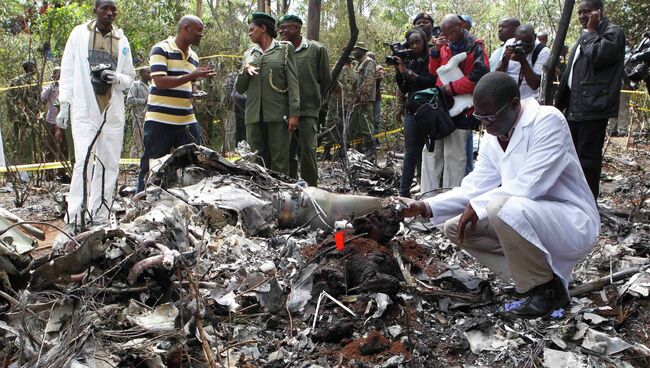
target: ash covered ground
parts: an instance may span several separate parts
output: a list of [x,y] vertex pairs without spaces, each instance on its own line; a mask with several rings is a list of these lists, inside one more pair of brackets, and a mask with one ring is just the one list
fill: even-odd
[[[112,223],[83,228],[70,240],[53,227],[36,224],[46,238],[22,253],[11,247],[1,249],[0,282],[0,367],[481,367],[650,367],[650,225],[648,208],[650,155],[644,141],[628,146],[628,138],[612,138],[606,148],[600,205],[603,225],[598,245],[574,271],[572,306],[556,319],[527,321],[506,319],[499,312],[514,297],[509,286],[451,244],[436,227],[418,219],[401,222],[389,201],[346,197],[339,201],[325,192],[309,190],[248,163],[228,164],[209,151],[193,149],[178,153],[159,169],[157,185],[142,198],[133,198],[134,170],[127,170],[120,176]],[[347,170],[339,161],[321,162],[321,187],[332,193],[359,194],[385,198],[396,193],[401,162],[382,151],[378,166],[351,151]],[[46,181],[39,187],[31,187],[26,203],[17,209],[11,190],[0,194],[0,206],[24,220],[45,222],[64,228],[61,202],[67,186]],[[336,232],[342,233],[342,249],[337,249]],[[326,214],[335,214],[343,220],[334,222]],[[622,280],[609,284],[618,273]]]

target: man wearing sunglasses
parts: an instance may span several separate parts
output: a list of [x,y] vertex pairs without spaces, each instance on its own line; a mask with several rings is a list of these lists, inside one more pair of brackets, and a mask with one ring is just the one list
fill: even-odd
[[545,317],[570,302],[567,287],[574,266],[586,255],[596,242],[600,228],[599,215],[589,187],[580,169],[580,163],[572,143],[568,125],[560,111],[550,106],[541,106],[533,99],[521,100],[517,82],[506,73],[492,71],[477,83],[473,96],[475,110],[474,115],[486,129],[476,167],[462,182],[461,186],[424,201],[411,202],[401,214],[406,217],[418,216],[429,217],[434,224],[444,223],[445,234],[454,243],[468,252],[504,280],[512,279],[518,293],[528,295],[516,308],[503,311],[512,316],[522,318]]

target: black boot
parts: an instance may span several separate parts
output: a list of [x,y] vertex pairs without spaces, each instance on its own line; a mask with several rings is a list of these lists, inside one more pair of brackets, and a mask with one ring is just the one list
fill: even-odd
[[513,317],[528,319],[533,319],[541,317],[547,317],[551,315],[553,311],[566,306],[570,301],[569,297],[560,279],[556,275],[552,280],[544,284],[537,286],[531,290],[528,296],[521,306],[515,309],[509,310],[506,314]]

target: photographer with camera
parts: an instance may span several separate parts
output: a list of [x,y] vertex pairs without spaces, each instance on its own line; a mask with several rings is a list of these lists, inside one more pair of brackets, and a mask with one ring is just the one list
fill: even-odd
[[[77,26],[73,29],[67,41],[61,62],[61,76],[59,82],[59,93],[60,109],[55,122],[63,131],[71,124],[74,146],[75,160],[69,194],[66,221],[80,224],[82,210],[92,216],[92,221],[99,222],[107,221],[113,198],[114,189],[119,170],[119,162],[123,141],[125,117],[124,93],[131,85],[135,76],[129,42],[123,31],[112,25],[117,13],[117,4],[115,0],[97,0],[93,9],[96,19]],[[93,152],[88,160],[87,191],[83,190],[84,186],[84,167],[90,146]],[[84,193],[87,197],[87,208],[82,208]],[[94,174],[92,162],[98,162],[94,167]]]
[[505,45],[505,50],[502,58],[495,71],[503,71],[508,74],[518,83],[521,99],[532,98],[538,98],[540,89],[542,68],[550,55],[550,50],[539,41],[532,26],[525,24],[517,27],[515,34],[515,38],[507,41]]
[[[413,28],[405,35],[406,43],[391,45],[392,55],[386,58],[386,63],[395,67],[396,81],[401,92],[407,100],[416,92],[425,89],[435,87],[436,78],[428,72],[429,57],[427,37],[424,31],[419,28]],[[410,112],[404,111],[404,130],[405,151],[400,189],[400,197],[410,197],[410,190],[416,167],[421,161],[421,153],[425,143],[426,135],[419,126]]]

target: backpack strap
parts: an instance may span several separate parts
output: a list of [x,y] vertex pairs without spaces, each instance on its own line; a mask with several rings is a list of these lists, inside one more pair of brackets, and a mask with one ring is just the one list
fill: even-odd
[[531,68],[534,67],[535,64],[539,55],[544,47],[545,47],[543,44],[539,43],[534,49],[532,53],[532,63]]
[[[532,53],[531,64],[531,69],[535,67],[534,66],[537,60],[539,55],[544,47],[545,47],[543,44],[539,43],[540,44],[536,45]],[[522,83],[524,78],[523,71],[520,67],[520,72],[518,80],[518,86],[521,86]]]

